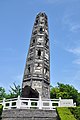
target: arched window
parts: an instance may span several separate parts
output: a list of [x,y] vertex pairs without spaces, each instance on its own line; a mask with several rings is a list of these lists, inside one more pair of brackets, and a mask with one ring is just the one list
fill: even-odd
[[38,24],[38,20],[36,20],[36,24]]
[[28,71],[30,74],[30,64],[28,67]]
[[38,53],[39,58],[41,55],[41,50],[39,48]]
[[38,68],[40,65],[40,63],[38,63],[37,66]]
[[45,25],[47,25],[47,20],[45,20]]
[[35,43],[35,39],[33,39],[33,43]]
[[44,13],[42,13],[42,17],[44,17]]
[[40,31],[41,34],[43,30],[41,26]]

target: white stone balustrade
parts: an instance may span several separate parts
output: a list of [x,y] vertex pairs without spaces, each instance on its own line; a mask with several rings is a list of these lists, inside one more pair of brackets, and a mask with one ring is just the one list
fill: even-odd
[[29,109],[33,108],[38,109],[43,109],[50,110],[48,109],[52,110],[57,107],[71,107],[75,106],[75,102],[73,105],[73,99],[60,99],[62,98],[56,99],[41,99],[41,97],[37,98],[21,98],[19,95],[18,98],[9,99],[5,99],[4,97],[3,101],[0,101],[0,104],[4,105],[3,106],[4,111],[6,109],[17,109],[15,108],[20,109]]

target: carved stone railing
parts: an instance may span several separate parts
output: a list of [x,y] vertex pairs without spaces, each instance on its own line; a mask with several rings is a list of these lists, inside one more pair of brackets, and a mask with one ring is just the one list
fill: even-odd
[[62,98],[56,99],[41,99],[41,97],[39,98],[21,98],[19,95],[18,98],[9,99],[5,99],[4,97],[3,101],[0,101],[0,104],[4,105],[3,106],[4,111],[6,109],[17,109],[15,108],[20,109],[32,109],[30,108],[37,109],[41,109],[52,110],[56,108],[57,107],[72,107],[77,105],[73,104],[73,99],[60,99]]

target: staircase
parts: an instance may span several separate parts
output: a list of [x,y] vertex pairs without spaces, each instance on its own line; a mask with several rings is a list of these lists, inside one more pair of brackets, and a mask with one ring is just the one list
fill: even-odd
[[11,109],[9,110],[4,110],[2,114],[2,120],[57,120],[57,115],[56,110],[46,110],[32,109]]

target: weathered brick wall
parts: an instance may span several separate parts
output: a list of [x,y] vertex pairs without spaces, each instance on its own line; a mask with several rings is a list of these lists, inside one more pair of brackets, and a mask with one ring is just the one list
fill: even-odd
[[7,110],[3,111],[2,116],[2,120],[57,120],[57,114],[55,110],[39,110],[35,109],[37,110],[25,109],[12,109],[14,110],[10,109],[12,110]]

